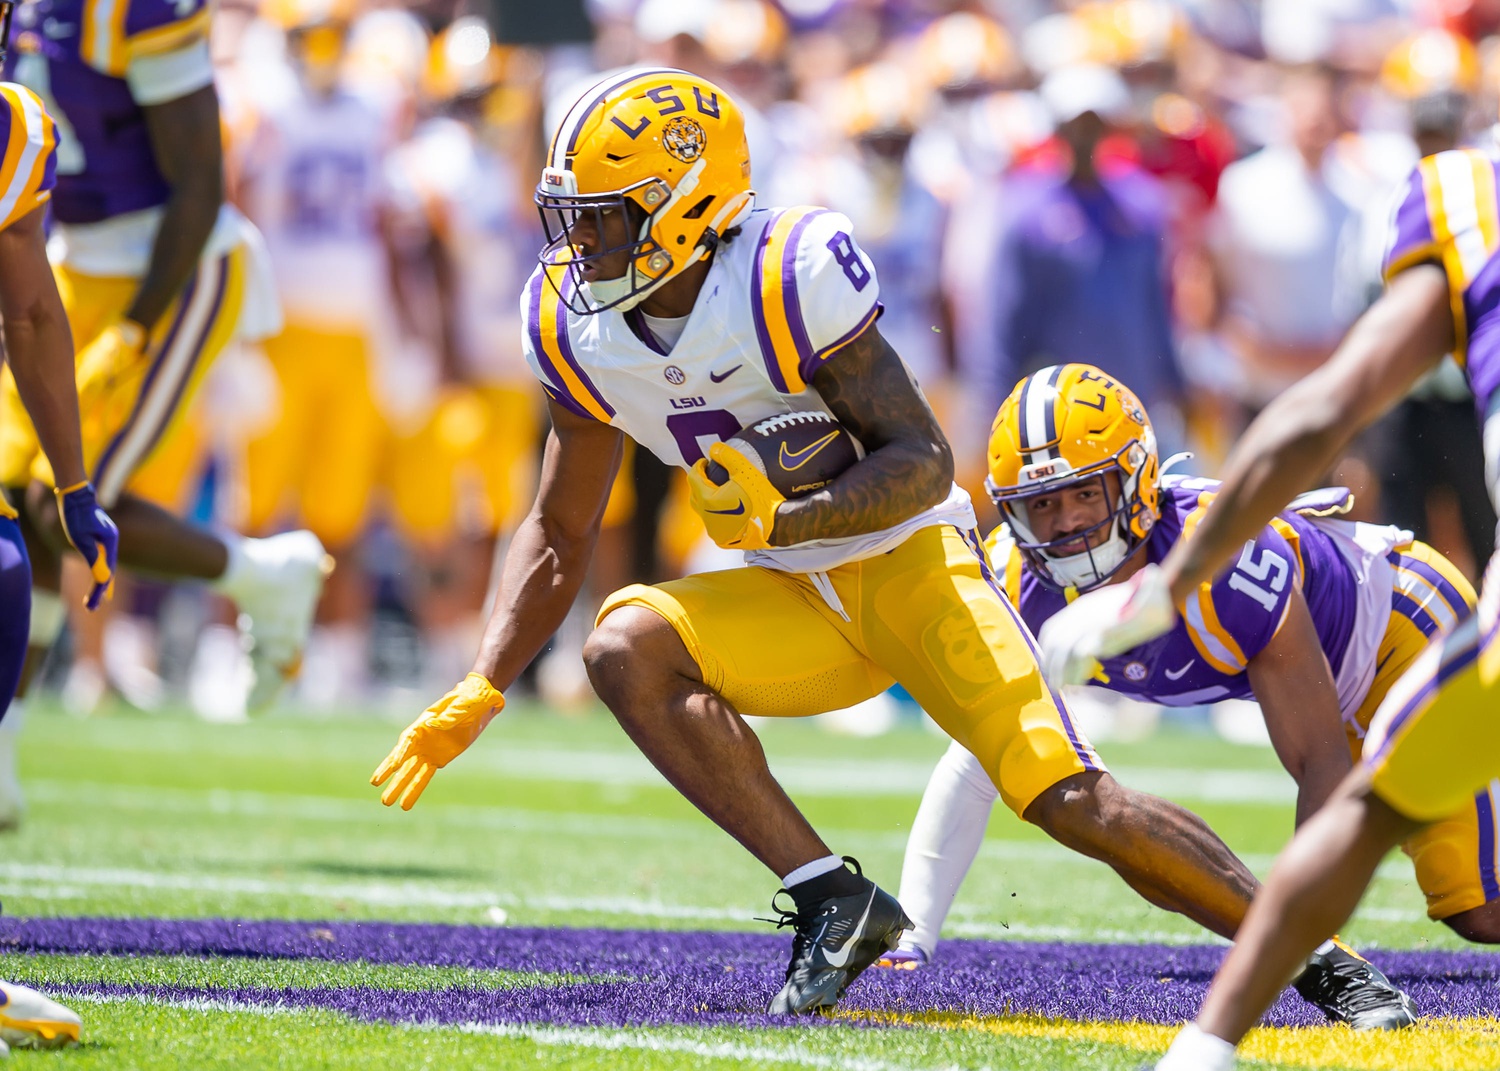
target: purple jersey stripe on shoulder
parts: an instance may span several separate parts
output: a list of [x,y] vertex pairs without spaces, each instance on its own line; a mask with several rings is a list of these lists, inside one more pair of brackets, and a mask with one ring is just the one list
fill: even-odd
[[615,415],[615,411],[575,359],[567,326],[568,305],[567,296],[574,286],[571,272],[566,272],[563,277],[562,288],[557,297],[556,321],[558,325],[556,340],[561,356],[575,374],[584,388],[605,413],[612,419]]
[[765,319],[763,281],[765,252],[776,226],[784,213],[778,212],[768,219],[760,237],[752,261],[751,284],[751,304],[753,321],[764,364],[772,384],[779,393],[786,394],[790,393],[788,385],[780,369]]
[[1021,634],[1038,666],[1037,672],[1052,699],[1062,721],[1070,744],[1088,772],[1098,772],[1102,769],[1095,760],[1095,756],[1091,748],[1084,745],[1073,723],[1066,702],[1040,671],[1040,653],[1023,618],[1006,596],[991,569],[978,532],[959,530],[966,543],[978,558],[981,575],[995,593]]
[[799,246],[802,235],[812,220],[827,213],[825,209],[816,209],[806,212],[792,227],[783,250],[781,267],[783,300],[788,326],[791,332],[799,366],[804,368],[812,361],[814,353],[801,312],[801,304],[797,286],[797,262]]
[[1476,802],[1479,846],[1479,867],[1482,886],[1487,902],[1500,899],[1500,880],[1497,875],[1495,850],[1496,846],[1495,805],[1490,789],[1486,787],[1476,795]]

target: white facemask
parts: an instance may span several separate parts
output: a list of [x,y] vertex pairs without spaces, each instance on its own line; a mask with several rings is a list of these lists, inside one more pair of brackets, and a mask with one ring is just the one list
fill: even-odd
[[[605,306],[624,297],[632,289],[631,273],[627,272],[616,279],[589,281],[582,283],[582,287],[592,305]],[[626,311],[635,306],[646,295],[642,292],[614,307],[619,311]]]
[[1128,548],[1125,540],[1116,527],[1110,536],[1103,544],[1090,550],[1064,557],[1054,557],[1044,554],[1048,569],[1055,581],[1065,587],[1074,587],[1081,591],[1099,582],[1100,578],[1107,575],[1125,559]]

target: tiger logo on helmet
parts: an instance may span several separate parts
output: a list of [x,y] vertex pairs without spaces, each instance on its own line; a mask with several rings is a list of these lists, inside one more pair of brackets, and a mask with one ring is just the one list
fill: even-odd
[[[698,76],[668,67],[614,72],[584,90],[569,108],[553,137],[535,198],[548,242],[539,257],[554,288],[558,288],[557,268],[572,273],[574,286],[558,289],[573,312],[585,316],[613,308],[626,312],[686,268],[710,255],[727,232],[744,220],[754,206],[743,112],[721,88]],[[632,232],[624,244],[585,254],[573,230],[586,212],[601,236],[606,212],[622,212]],[[584,268],[616,260],[623,252],[628,267],[616,278],[589,277]]]
[[[1155,434],[1142,404],[1124,384],[1096,367],[1074,363],[1043,368],[1019,382],[997,412],[988,443],[986,488],[1015,537],[1017,547],[1042,583],[1057,590],[1083,592],[1106,583],[1145,540],[1160,517],[1159,463]],[[1031,502],[1096,480],[1109,506],[1105,519],[1086,529],[1044,541],[1036,534],[1027,511]]]

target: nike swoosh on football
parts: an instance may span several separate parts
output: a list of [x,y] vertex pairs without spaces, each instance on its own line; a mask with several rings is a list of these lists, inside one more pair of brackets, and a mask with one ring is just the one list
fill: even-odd
[[710,372],[710,380],[716,384],[722,382],[732,375],[744,365],[740,364],[722,373],[723,374]]
[[1196,663],[1196,659],[1193,659],[1176,671],[1168,670],[1164,670],[1164,675],[1170,680],[1174,681],[1178,680],[1187,673],[1190,668]]
[[839,435],[839,431],[833,431],[798,451],[790,451],[784,441],[781,445],[779,462],[784,471],[793,471],[803,466]]
[[842,949],[837,954],[825,951],[824,958],[828,964],[837,968],[842,968],[847,965],[855,944],[864,925],[867,921],[872,908],[876,889],[872,888],[864,913],[851,932]]
[[745,513],[745,506],[743,501],[740,501],[734,509],[720,510],[709,509],[705,511],[713,514],[726,515],[737,515]]

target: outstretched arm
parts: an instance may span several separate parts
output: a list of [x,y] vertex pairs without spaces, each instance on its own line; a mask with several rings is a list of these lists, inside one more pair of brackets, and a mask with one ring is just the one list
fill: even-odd
[[599,524],[622,451],[622,435],[612,427],[575,416],[554,404],[550,406],[553,423],[545,448],[540,488],[533,509],[518,528],[505,559],[499,590],[473,670],[461,683],[422,713],[404,732],[370,779],[377,786],[390,782],[382,794],[382,803],[411,810],[436,772],[466,750],[504,706],[503,693],[559,627],[581,587],[597,536]]
[[581,588],[597,539],[599,526],[623,451],[623,435],[611,426],[575,415],[550,402],[552,428],[546,440],[539,488],[534,507],[518,527],[506,554],[496,600],[473,669],[501,690],[511,684],[561,624]]
[[1175,604],[1210,579],[1264,524],[1331,466],[1352,438],[1402,398],[1413,384],[1455,346],[1455,337],[1447,279],[1441,267],[1425,263],[1399,273],[1382,297],[1363,315],[1328,362],[1275,399],[1248,428],[1226,462],[1220,490],[1192,537],[1180,541],[1162,565]]
[[1330,796],[1351,767],[1350,745],[1343,726],[1335,680],[1301,590],[1293,589],[1284,623],[1268,645],[1248,663],[1247,673],[1279,759],[1298,785],[1296,824],[1300,827]]
[[783,503],[777,511],[771,542],[787,547],[810,540],[842,537],[874,532],[893,526],[942,501],[952,485],[954,466],[951,449],[927,402],[903,362],[873,324],[818,369],[811,382],[840,422],[860,440],[868,454],[820,492]]

